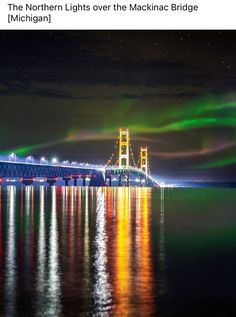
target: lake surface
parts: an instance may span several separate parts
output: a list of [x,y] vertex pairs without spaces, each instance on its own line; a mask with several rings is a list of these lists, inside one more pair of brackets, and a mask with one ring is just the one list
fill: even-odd
[[99,188],[77,187],[20,187],[9,186],[0,189],[0,316],[67,316],[202,316],[236,316],[236,189],[174,189],[162,190],[146,188]]

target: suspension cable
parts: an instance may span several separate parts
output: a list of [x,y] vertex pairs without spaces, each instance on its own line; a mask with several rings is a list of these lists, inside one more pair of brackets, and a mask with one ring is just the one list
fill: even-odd
[[138,159],[137,164],[137,168],[139,168],[140,164],[140,153]]
[[137,168],[136,161],[135,163],[134,155],[131,143],[130,141],[130,150],[132,162],[135,168]]
[[149,159],[147,163],[148,167],[147,165],[148,172],[147,170],[149,176],[151,174],[150,171]]
[[110,157],[107,161],[105,166],[107,167],[107,166],[111,165],[113,159],[115,154],[118,149],[118,146],[117,145],[119,141],[119,135],[118,138],[116,140],[115,144],[114,149]]

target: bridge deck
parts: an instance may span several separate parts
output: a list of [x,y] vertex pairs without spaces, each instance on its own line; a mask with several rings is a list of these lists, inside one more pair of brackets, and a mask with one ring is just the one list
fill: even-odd
[[118,184],[121,186],[122,182],[126,181],[128,186],[131,177],[135,177],[140,179],[140,185],[145,186],[160,186],[150,175],[148,175],[141,170],[133,167],[125,168],[115,166],[103,167],[95,167],[94,165],[88,166],[66,166],[57,164],[41,164],[37,163],[15,162],[0,161],[0,178],[21,178],[23,182],[26,180],[30,180],[39,177],[45,178],[51,180],[55,178],[63,178],[68,184],[68,180],[72,178],[90,178],[90,186],[106,186],[106,179],[109,179],[109,185],[112,186],[112,178],[113,178],[118,176],[119,180]]

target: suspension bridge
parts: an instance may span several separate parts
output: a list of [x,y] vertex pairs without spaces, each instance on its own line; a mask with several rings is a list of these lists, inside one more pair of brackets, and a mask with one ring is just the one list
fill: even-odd
[[38,160],[31,156],[24,158],[19,158],[13,152],[8,156],[0,156],[0,184],[10,184],[19,182],[25,185],[31,185],[38,182],[42,184],[57,185],[62,182],[66,186],[70,185],[79,186],[130,186],[153,187],[160,187],[159,183],[152,177],[150,172],[148,150],[147,146],[141,146],[139,156],[136,163],[131,142],[129,129],[120,129],[118,137],[115,144],[114,150],[105,165],[97,165],[85,163],[71,162],[67,160],[60,162],[55,158],[49,161],[43,157]]

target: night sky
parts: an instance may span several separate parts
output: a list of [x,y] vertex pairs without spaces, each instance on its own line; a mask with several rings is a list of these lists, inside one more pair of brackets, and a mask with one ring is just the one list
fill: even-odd
[[236,181],[236,31],[43,31],[0,31],[0,38],[0,153],[5,154],[14,151],[19,156],[31,155],[51,158],[55,156],[61,160],[66,159],[94,163],[106,163],[113,151],[120,127],[130,128],[133,151],[137,158],[140,145],[147,145],[150,153],[150,166],[152,174],[166,181],[188,180],[197,181]]

